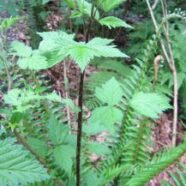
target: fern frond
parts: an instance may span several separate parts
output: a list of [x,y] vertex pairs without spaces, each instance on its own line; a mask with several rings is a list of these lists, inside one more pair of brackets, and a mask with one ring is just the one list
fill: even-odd
[[10,139],[6,139],[2,141],[0,141],[0,184],[1,186],[10,185],[18,186],[19,185],[24,185],[30,183],[32,183],[49,179],[49,177],[46,171],[41,164],[37,162],[27,151],[22,148],[22,146],[14,144],[15,142],[14,140]]
[[171,164],[175,163],[186,151],[186,140],[185,142],[177,147],[171,149],[158,154],[153,157],[153,159],[141,168],[137,169],[136,174],[128,181],[126,185],[129,186],[144,186],[147,182],[160,173],[164,170],[168,168]]
[[[142,138],[144,137],[144,133],[147,132],[144,125],[141,125],[142,128],[140,128],[140,122],[142,122],[143,121],[138,121],[138,115],[132,110],[128,104],[130,99],[132,99],[133,96],[136,91],[141,89],[143,87],[138,87],[142,84],[139,83],[140,80],[143,81],[143,70],[137,67],[135,73],[133,73],[134,75],[123,81],[122,87],[123,89],[124,101],[123,99],[124,104],[121,104],[121,108],[122,106],[124,111],[125,110],[124,116],[120,130],[119,134],[120,134],[119,140],[118,138],[116,144],[114,148],[113,153],[113,157],[114,161],[111,159],[112,165],[114,162],[116,163],[122,159],[122,161],[127,157],[123,155],[125,154],[125,152],[131,153],[130,157],[133,153],[136,158],[135,154],[136,152],[131,149],[133,151],[129,152],[127,148],[131,147],[132,148],[128,142],[134,138],[134,140],[139,146],[141,145],[142,149],[139,150],[143,150],[144,146],[143,142],[146,140]],[[142,162],[142,158],[144,162],[145,153],[147,156],[146,151],[141,151],[144,153],[141,153],[142,157],[138,159]],[[142,140],[142,144],[139,144],[138,138],[136,138],[137,132]],[[141,131],[145,132],[142,134],[138,133],[141,129]],[[114,155],[116,151],[119,155]],[[110,164],[106,163],[107,165],[106,167]]]
[[117,60],[111,59],[113,60],[107,59],[98,59],[94,61],[91,64],[95,66],[96,67],[98,71],[105,71],[114,72],[120,76],[124,78],[128,77],[132,74],[132,70],[125,62]]
[[[150,155],[147,149],[147,148],[150,144],[150,142],[149,138],[151,134],[151,130],[152,126],[151,127],[151,122],[149,121],[142,120],[140,123],[136,120],[132,119],[134,120],[129,121],[133,123],[133,124],[130,129],[129,127],[127,133],[125,142],[126,141],[127,141],[124,148],[125,151],[121,154],[123,154],[122,160],[121,160],[123,164],[134,165],[141,165],[143,164],[149,159]],[[136,126],[135,124],[136,122]]]
[[113,167],[109,167],[107,171],[102,173],[104,174],[104,179],[102,184],[100,185],[105,185],[110,182],[117,177],[123,173],[126,175],[127,174],[129,174],[129,166],[127,165],[117,165]]
[[[138,64],[133,66],[132,75],[122,81],[123,95],[124,97],[120,106],[124,111],[124,115],[121,127],[119,133],[119,138],[116,139],[116,143],[112,148],[112,154],[110,158],[103,163],[103,170],[107,170],[108,168],[121,163],[128,164],[130,168],[130,166],[141,165],[145,164],[146,160],[150,158],[149,155],[148,148],[149,144],[148,144],[151,134],[151,129],[152,125],[145,119],[137,114],[131,107],[129,103],[135,93],[143,90],[149,92],[151,89],[151,84],[147,77],[147,72],[149,65],[149,59],[151,58],[152,54],[150,49],[156,44],[155,38],[151,41],[150,41],[146,51],[144,51],[144,55],[143,60],[137,60]],[[131,176],[123,174],[121,178],[125,183]]]
[[171,185],[173,184],[177,186],[182,186],[186,185],[186,176],[185,178],[186,170],[186,166],[185,164],[180,162],[180,163],[177,164],[173,169],[168,171],[169,177],[170,175],[170,180],[168,181],[163,180],[162,183],[163,186],[167,185]]

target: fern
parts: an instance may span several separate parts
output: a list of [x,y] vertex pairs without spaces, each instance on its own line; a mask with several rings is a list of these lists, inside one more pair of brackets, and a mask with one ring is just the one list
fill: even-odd
[[[116,145],[113,155],[115,163],[117,163],[123,155],[127,150],[125,152],[126,147],[132,147],[129,145],[127,146],[126,144],[127,140],[129,143],[131,139],[132,141],[131,137],[132,138],[137,134],[133,134],[133,132],[138,132],[138,128],[139,130],[138,126],[137,128],[138,122],[135,118],[136,115],[131,108],[127,106],[127,103],[125,106],[125,110],[124,117],[122,123],[122,125],[120,131],[121,136],[120,137],[118,140],[119,143],[116,142],[117,145]],[[124,89],[123,94],[125,96],[126,100],[124,100],[124,102],[129,99],[131,99],[132,95],[131,86],[132,85],[130,82],[130,87],[127,87],[127,85],[129,84],[125,83],[126,89]],[[137,84],[138,86],[137,81],[139,80],[137,77],[134,85],[135,88]],[[130,140],[128,140],[128,136],[129,138]],[[115,156],[115,152],[117,153]],[[124,81],[127,82],[127,81],[128,80]],[[107,164],[106,168],[108,166]],[[132,127],[131,125],[132,123]],[[128,91],[125,91],[126,90]],[[110,167],[110,164],[109,165]]]
[[186,149],[186,142],[184,142],[184,143],[175,148],[169,150],[159,154],[159,155],[156,156],[148,163],[142,168],[137,169],[136,174],[128,181],[126,185],[129,186],[142,186],[144,185],[155,176],[159,174],[159,173],[167,168],[172,164],[174,163],[185,153]]
[[[19,57],[17,63],[22,70],[18,77],[15,68],[13,71],[16,75],[11,74],[14,87],[8,93],[4,95],[4,111],[6,118],[5,125],[7,129],[16,129],[20,133],[31,148],[41,157],[52,172],[52,182],[48,181],[34,184],[39,185],[75,185],[75,173],[74,169],[75,163],[75,135],[76,131],[71,130],[77,127],[65,125],[68,122],[66,117],[65,108],[66,104],[71,105],[68,100],[61,99],[58,95],[54,94],[50,95],[51,89],[51,83],[44,80],[37,75],[33,70],[37,71],[50,68],[66,59],[71,59],[79,66],[82,73],[89,64],[94,65],[96,73],[90,74],[86,87],[86,98],[91,106],[91,116],[87,123],[85,120],[83,130],[81,164],[82,168],[81,175],[83,185],[104,185],[108,184],[119,185],[144,185],[152,178],[177,160],[186,150],[184,144],[171,151],[164,152],[156,156],[151,161],[149,149],[149,146],[153,124],[153,119],[157,119],[162,112],[170,108],[169,99],[154,91],[156,87],[152,83],[152,62],[158,50],[156,36],[149,41],[148,45],[141,59],[136,60],[137,63],[129,67],[120,61],[107,59],[108,57],[115,58],[126,58],[128,56],[119,50],[112,44],[113,40],[96,37],[88,42],[77,42],[73,34],[68,34],[59,30],[59,32],[44,32],[39,34],[42,38],[39,48],[35,50],[28,46],[17,42],[12,45],[13,54]],[[73,11],[72,17],[79,17],[86,21],[86,18],[96,19],[101,24],[110,28],[125,27],[132,28],[122,20],[112,16],[105,17],[101,18],[97,8],[99,8],[106,12],[112,11],[126,0],[117,0],[113,1],[107,0],[99,0],[93,5],[87,1],[80,0],[76,1],[67,0],[65,1]],[[99,143],[96,138],[104,132],[108,135],[104,139],[104,143]],[[91,161],[90,155],[96,154],[99,160]],[[72,105],[75,114],[80,111]],[[101,63],[96,65],[97,58],[101,58]],[[174,153],[170,157],[166,158],[167,153]],[[43,87],[42,81],[43,81],[46,87]],[[44,4],[48,1],[42,1]],[[29,87],[26,83],[30,83]],[[34,87],[33,91],[30,87]],[[176,179],[173,180],[178,183]],[[35,182],[31,181],[27,183]]]
[[[17,101],[19,101],[22,105],[22,101],[27,100],[23,105],[31,105],[30,109],[27,109],[22,113],[15,112],[16,106],[10,107],[14,102],[10,101],[12,99],[7,99],[10,104],[8,105],[3,104],[3,107],[0,112],[6,114],[6,120],[1,120],[1,122],[5,127],[8,132],[11,126],[16,128],[16,129],[29,145],[45,162],[48,168],[53,170],[53,177],[50,183],[46,182],[38,183],[38,185],[54,185],[59,183],[61,186],[61,179],[67,179],[64,169],[60,169],[58,165],[54,161],[51,151],[53,148],[53,146],[48,145],[48,133],[47,124],[51,114],[61,123],[68,123],[64,112],[63,112],[66,103],[61,104],[61,97],[59,102],[55,102],[45,99],[40,99],[40,101],[34,101],[35,97],[40,97],[46,96],[50,99],[48,96],[53,89],[51,85],[52,83],[45,74],[41,74],[35,73],[35,77],[31,76],[29,71],[24,71],[16,67],[18,66],[11,66],[10,71],[13,82],[13,87],[12,92],[14,97],[16,96],[13,92],[15,90],[19,90],[19,95]],[[6,90],[6,85],[4,81],[1,85],[1,90]],[[30,98],[27,95],[31,93],[34,95],[29,102],[27,102]],[[2,77],[5,77],[5,72],[1,73]],[[30,82],[28,87],[26,82]],[[24,89],[24,91],[20,91],[20,88]],[[10,112],[6,112],[7,109]],[[34,102],[34,108],[33,105],[33,100]],[[34,89],[29,88],[33,87]]]
[[[120,101],[114,101],[116,96],[114,98],[111,102],[113,106],[109,106],[109,109],[116,109],[124,111],[124,116],[122,121],[120,116],[113,111],[108,113],[106,109],[110,103],[107,98],[112,96],[107,96],[112,89],[107,90],[107,88],[111,86],[106,86],[112,79],[105,83],[101,88],[96,88],[96,94],[99,101],[100,106],[94,110],[88,124],[90,128],[96,131],[107,130],[112,134],[117,131],[115,127],[116,122],[121,128],[119,133],[120,137],[115,139],[115,143],[111,145],[112,152],[110,158],[102,162],[101,166],[99,166],[99,171],[103,178],[102,182],[105,184],[116,178],[121,185],[129,181],[136,170],[136,167],[144,165],[150,157],[148,149],[149,143],[146,142],[150,139],[151,131],[152,126],[150,122],[143,117],[136,113],[138,105],[137,101],[134,105],[128,100],[133,100],[133,97],[141,91],[151,92],[151,85],[150,81],[146,80],[146,72],[148,69],[148,62],[153,54],[149,53],[149,52],[156,42],[151,41],[144,55],[143,61],[138,60],[138,66],[134,65],[130,76],[125,79],[123,74],[119,75],[119,73],[110,67],[111,72],[108,72],[108,76],[114,74],[122,84],[122,100],[120,95]],[[160,108],[156,110],[156,116],[148,115],[146,116],[154,118],[164,110],[164,108],[169,108],[168,100],[164,102],[163,98],[160,98],[156,106]],[[152,100],[160,97],[162,97],[154,93],[153,94],[147,93],[152,99]],[[100,123],[101,129],[97,130],[96,126],[98,126],[97,123]],[[127,171],[125,165],[123,168],[121,164],[127,165]],[[115,86],[116,82],[113,82],[112,85]],[[104,92],[105,87],[106,87],[106,95]],[[153,112],[153,107],[152,109],[148,112]],[[143,100],[145,105],[145,100]]]
[[[122,162],[127,164],[131,166],[134,165],[140,165],[145,163],[149,158],[149,153],[147,149],[147,146],[151,145],[149,144],[150,140],[148,142],[146,141],[149,137],[151,133],[151,128],[152,130],[151,123],[148,121],[141,121],[139,125],[138,121],[133,119],[129,122],[133,122],[133,126],[130,126],[133,128],[129,131],[126,132],[128,132],[125,138],[130,140],[124,145],[125,152],[124,150],[123,155]],[[138,129],[135,129],[136,128]]]
[[12,139],[6,139],[0,142],[0,185],[4,186],[7,185],[16,185],[14,186],[29,184],[27,183],[32,183],[44,180],[49,179],[49,177],[45,169],[25,150],[19,145],[13,144],[16,142]]
[[124,62],[120,60],[118,60],[112,59],[112,60],[105,58],[107,59],[100,59],[94,60],[91,64],[96,67],[97,71],[105,71],[103,72],[107,71],[116,73],[115,76],[118,74],[118,76],[126,78],[127,77],[132,74],[132,69]]
[[181,163],[178,163],[176,162],[177,165],[175,167],[168,171],[166,172],[169,174],[170,178],[171,179],[167,181],[163,180],[162,179],[162,184],[163,186],[167,185],[169,186],[173,184],[179,186],[185,185],[186,183],[185,175],[186,171],[186,167],[185,164],[180,162]]
[[[118,139],[116,139],[116,145],[111,148],[113,148],[113,152],[110,158],[106,161],[103,164],[105,175],[109,174],[107,171],[109,167],[113,167],[113,168],[119,164],[123,163],[129,167],[131,167],[131,172],[133,172],[133,166],[142,165],[146,162],[146,160],[150,158],[147,148],[150,145],[146,142],[149,140],[151,133],[151,129],[152,125],[141,116],[139,120],[139,115],[133,110],[138,108],[138,104],[131,109],[130,101],[136,93],[142,91],[140,90],[145,90],[149,92],[151,85],[148,81],[144,80],[147,78],[146,73],[148,69],[148,61],[151,57],[152,54],[148,52],[148,49],[150,52],[152,46],[154,48],[155,42],[149,41],[150,44],[147,49],[144,53],[144,57],[143,62],[138,60],[139,66],[133,66],[134,70],[131,76],[126,79],[122,81],[123,89],[123,94],[124,98],[120,105],[124,111],[124,115],[120,129],[120,135]],[[121,176],[122,183],[126,183],[126,181],[130,178],[132,174],[127,174],[123,173]],[[135,151],[137,147],[137,152]],[[145,99],[144,102],[145,104]]]

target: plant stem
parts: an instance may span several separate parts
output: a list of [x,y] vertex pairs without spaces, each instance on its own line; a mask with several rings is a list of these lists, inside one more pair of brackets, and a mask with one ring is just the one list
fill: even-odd
[[153,11],[154,10],[158,4],[159,0],[154,0],[154,4],[152,6]]
[[[83,110],[83,92],[84,84],[85,68],[80,74],[79,91],[78,105],[80,110],[80,112],[78,114],[78,121],[77,138],[76,156],[76,186],[80,186],[81,178],[81,144],[82,132],[82,128]],[[95,5],[93,0],[91,11],[91,16],[88,24],[87,31],[88,32],[85,32],[85,40],[86,44],[88,42],[90,38],[91,28],[95,15],[94,9]]]
[[174,108],[173,113],[173,127],[172,131],[173,129],[172,134],[172,146],[175,146],[176,145],[177,131],[178,115],[178,88],[177,77],[177,73],[176,68],[173,68],[173,75],[174,91],[174,99],[173,104]]
[[[174,147],[176,144],[177,127],[178,119],[178,83],[177,78],[178,80],[177,73],[174,57],[172,48],[169,33],[169,23],[167,19],[166,20],[163,27],[164,29],[164,34],[167,42],[168,50],[170,58],[171,67],[173,79],[173,108],[174,106],[173,113],[173,118],[172,135],[172,146]],[[164,17],[167,17],[167,4],[166,0],[161,0],[163,15],[164,13]]]
[[[68,99],[69,97],[69,85],[68,81],[67,72],[66,61],[64,61],[64,80],[65,94],[65,98]],[[71,126],[70,110],[70,109],[68,104],[66,105],[67,117],[69,126]]]
[[12,81],[11,76],[9,72],[8,66],[6,61],[4,59],[3,61],[6,72],[8,81],[8,91],[10,91],[12,85]]
[[[173,102],[173,119],[172,138],[172,146],[174,147],[176,143],[177,126],[178,118],[178,87],[177,76],[177,72],[174,58],[173,53],[172,46],[171,48],[171,43],[169,35],[169,24],[167,20],[165,22],[163,26],[164,32],[165,37],[167,45],[167,48],[165,47],[163,39],[161,37],[161,33],[160,35],[159,30],[157,22],[155,18],[153,10],[149,2],[149,0],[146,0],[147,5],[151,16],[152,21],[154,25],[157,36],[158,35],[163,53],[165,58],[167,61],[172,72],[174,86],[173,89],[173,97],[174,95]],[[163,15],[165,18],[167,15],[167,7],[166,0],[163,1],[161,0]]]
[[82,124],[83,108],[83,91],[84,81],[85,69],[80,75],[79,92],[78,107],[79,105],[80,111],[78,114],[78,122],[77,139],[77,144],[76,161],[76,186],[80,186],[80,182],[81,176],[80,177],[81,169],[80,170],[81,162],[81,146],[82,130]]
[[160,41],[161,46],[163,53],[164,56],[168,63],[170,68],[171,68],[171,66],[170,62],[169,57],[164,44],[160,34],[159,32],[159,28],[157,22],[155,18],[154,13],[150,5],[149,0],[146,0],[146,3],[148,7],[151,17],[155,30],[156,33]]

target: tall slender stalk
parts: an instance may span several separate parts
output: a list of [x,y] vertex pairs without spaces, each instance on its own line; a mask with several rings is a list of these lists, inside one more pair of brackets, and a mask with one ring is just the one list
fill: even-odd
[[[63,70],[64,74],[64,84],[65,94],[65,98],[68,99],[69,97],[69,84],[68,80],[67,73],[66,61],[63,62],[64,72]],[[70,110],[69,105],[68,104],[66,107],[67,115],[68,123],[70,127],[71,125]]]
[[85,69],[80,75],[79,92],[78,107],[79,105],[80,111],[78,114],[78,123],[77,140],[77,144],[76,161],[76,186],[80,186],[81,174],[80,176],[81,170],[81,146],[82,130],[82,126],[83,110],[83,93],[84,81]]
[[6,59],[4,59],[2,60],[4,65],[7,76],[8,86],[8,91],[11,89],[12,83],[11,75],[10,75],[7,63],[8,62],[4,60]]
[[[167,47],[165,47],[165,45],[161,35],[159,31],[159,28],[156,20],[154,14],[153,10],[150,4],[149,0],[146,0],[146,3],[150,13],[152,21],[154,25],[157,36],[158,35],[163,53],[164,56],[169,65],[171,72],[172,70],[173,82],[174,85],[173,90],[173,108],[174,106],[173,113],[173,119],[172,138],[172,146],[175,146],[176,142],[177,127],[178,117],[178,87],[177,76],[177,72],[174,59],[172,48],[169,35],[169,24],[167,20],[165,22],[163,26],[164,36],[165,34],[166,43]],[[163,15],[165,18],[167,15],[167,11],[166,0],[161,0]]]
[[[76,186],[80,186],[81,180],[81,147],[82,131],[83,107],[83,95],[84,83],[84,79],[86,68],[84,71],[80,73],[79,91],[78,105],[80,110],[78,114],[78,121],[77,138],[76,156]],[[88,42],[90,38],[91,28],[94,18],[95,14],[94,9],[94,3],[92,3],[91,14],[91,16],[87,27],[87,31],[85,33],[85,40],[86,44]]]
[[[165,21],[164,27],[163,25],[164,30],[164,34],[167,42],[168,50],[170,58],[170,63],[171,61],[172,68],[173,84],[173,103],[174,107],[173,114],[173,121],[172,138],[172,145],[175,146],[176,142],[177,131],[178,115],[178,83],[177,78],[178,80],[177,73],[177,72],[172,48],[169,33],[169,23],[167,19]],[[161,0],[162,8],[164,15],[164,17],[167,17],[167,5],[166,0]]]

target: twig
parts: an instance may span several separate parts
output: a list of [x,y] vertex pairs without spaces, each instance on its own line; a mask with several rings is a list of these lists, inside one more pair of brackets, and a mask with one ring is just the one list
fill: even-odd
[[[64,60],[64,80],[65,94],[65,98],[68,99],[69,97],[69,87],[68,89],[69,86],[67,74],[67,70],[66,63]],[[69,126],[71,125],[70,110],[68,103],[66,106],[67,113],[67,117]]]
[[159,32],[159,28],[156,20],[152,9],[150,5],[149,0],[146,0],[147,5],[151,16],[152,21],[154,25],[156,34],[158,35],[160,42],[163,53],[164,56],[168,63],[170,68],[172,68],[170,62],[168,54],[164,45],[163,40],[162,40]]
[[[176,144],[177,129],[178,117],[178,88],[177,75],[177,71],[176,69],[174,57],[169,34],[169,24],[167,20],[166,20],[164,24],[165,24],[163,28],[164,28],[164,32],[167,43],[170,59],[172,66],[173,84],[174,88],[173,93],[173,97],[174,95],[173,100],[174,98],[173,103],[174,108],[173,113],[173,121],[172,138],[172,145],[175,146]],[[164,13],[164,17],[168,16],[167,15],[167,7],[166,0],[164,0],[164,2],[161,0],[163,13]]]
[[[159,37],[160,42],[161,46],[164,56],[167,61],[172,72],[173,78],[174,87],[173,94],[174,98],[173,108],[174,106],[173,113],[173,125],[172,134],[173,132],[172,141],[172,146],[175,146],[176,142],[177,127],[178,117],[178,88],[177,77],[177,73],[172,49],[170,40],[169,33],[168,21],[167,20],[163,23],[166,25],[163,25],[165,38],[166,38],[167,46],[168,47],[166,50],[166,48],[159,32],[159,28],[156,20],[154,14],[153,10],[149,2],[149,0],[146,0],[147,5],[151,16],[152,21],[154,25],[156,33]],[[166,0],[164,0],[164,2],[161,0],[162,8],[163,13],[166,18],[167,14],[167,7],[165,7],[166,5]]]
[[172,145],[174,146],[176,145],[177,131],[178,115],[178,86],[177,77],[177,73],[176,68],[173,68],[173,75],[174,91],[174,101],[173,106],[174,104],[173,117],[173,127],[172,136],[173,134],[172,139]]
[[152,6],[152,10],[154,10],[158,4],[159,0],[154,0],[154,4]]

